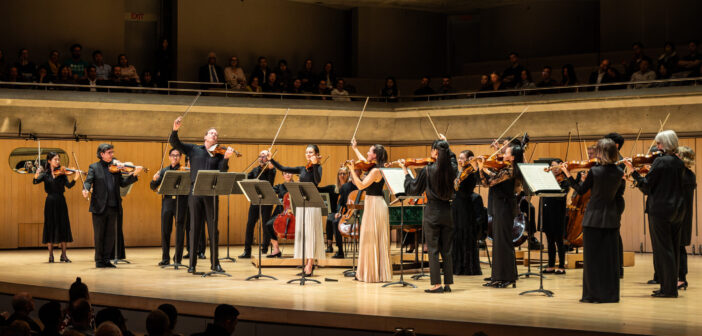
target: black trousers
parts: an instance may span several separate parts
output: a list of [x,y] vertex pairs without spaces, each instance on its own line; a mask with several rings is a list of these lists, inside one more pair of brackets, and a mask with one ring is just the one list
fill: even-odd
[[177,197],[177,199],[173,198],[173,196],[165,196],[162,200],[161,225],[162,260],[170,260],[170,244],[174,221],[177,218],[175,225],[176,229],[175,240],[175,250],[174,261],[180,263],[182,259],[184,244],[186,214],[186,210],[188,206],[187,197]]
[[[195,253],[199,254],[205,252],[206,243],[205,236],[205,224],[199,226],[199,231],[196,236],[196,244]],[[186,246],[189,253],[190,253],[190,233],[193,226],[191,223],[189,211],[189,201],[185,203],[186,212],[184,217],[186,221],[185,223],[186,241]]]
[[604,303],[618,302],[620,293],[619,260],[618,246],[619,228],[609,229],[583,227],[583,286],[582,299],[595,302]]
[[679,268],[678,281],[685,281],[686,283],[686,276],[688,272],[687,257],[687,251],[685,246],[681,244],[680,249],[680,255]]
[[679,271],[680,253],[680,247],[682,222],[674,222],[653,216],[649,215],[649,219],[655,271],[660,287],[662,293],[668,295],[677,295],[677,283]]
[[[430,270],[430,280],[432,285],[441,284],[441,270],[443,270],[444,276],[444,284],[447,285],[453,284],[453,258],[451,254],[453,242],[453,233],[454,229],[451,214],[450,203],[434,202],[426,205],[424,211],[423,230],[427,244]],[[443,261],[443,266],[442,268],[439,259],[440,254]]]
[[555,265],[556,253],[558,256],[559,264],[559,268],[564,268],[565,258],[565,251],[563,243],[564,228],[551,228],[545,231],[548,242],[548,267],[554,267]]
[[[259,206],[255,205],[250,205],[249,207],[247,224],[246,225],[245,237],[244,252],[249,252],[250,254],[253,242],[254,230],[258,222],[259,218]],[[271,216],[272,206],[270,205],[265,205],[261,207],[262,223],[267,223]]]
[[114,253],[115,233],[119,215],[119,208],[107,206],[102,214],[92,214],[92,218],[94,234],[94,238],[95,252],[94,259],[96,263],[105,263],[109,262],[110,256]]
[[192,253],[195,249],[195,239],[199,231],[204,230],[203,227],[206,221],[210,247],[210,259],[212,268],[219,264],[218,251],[218,233],[216,213],[218,206],[217,201],[210,196],[196,196],[190,195],[188,199],[191,223],[190,244],[191,248],[190,259],[190,267],[196,267],[197,263],[197,257],[196,253]]
[[270,240],[274,240],[276,241],[278,240],[277,235],[274,229],[274,224],[275,220],[277,217],[277,215],[272,218],[271,218],[265,223],[263,233],[263,249],[267,249],[270,243]]
[[326,237],[327,241],[332,241],[332,240],[336,241],[336,245],[338,249],[338,251],[343,252],[343,239],[340,232],[338,228],[339,220],[335,218],[335,212],[328,215],[326,223]]
[[509,207],[505,206],[501,203],[497,203],[492,206],[495,207],[493,221],[493,248],[491,281],[517,281],[516,259],[512,239],[512,232],[514,220],[513,213]]

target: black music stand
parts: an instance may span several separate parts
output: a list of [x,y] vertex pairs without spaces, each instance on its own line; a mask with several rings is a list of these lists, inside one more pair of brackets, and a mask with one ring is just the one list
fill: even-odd
[[[230,195],[236,178],[236,174],[221,172],[217,170],[200,170],[197,174],[193,188],[192,194],[195,196],[211,196],[214,204],[214,214],[210,226],[214,227],[214,232],[207,232],[212,237],[216,238],[212,240],[217,246],[211,247],[212,251],[218,249],[217,225],[218,210],[217,205],[217,197],[223,195]],[[194,272],[193,274],[200,274],[204,277],[215,275],[224,275],[230,277],[232,276],[225,272],[211,271],[206,273],[198,273]],[[212,267],[218,261],[211,254],[210,258]],[[196,238],[191,234],[191,240],[195,241]],[[195,251],[194,246],[191,246],[191,253]]]
[[252,279],[269,278],[274,280],[278,280],[275,277],[267,275],[263,275],[261,269],[263,235],[262,226],[264,225],[262,215],[262,205],[282,205],[277,195],[268,181],[256,180],[249,180],[239,181],[236,183],[251,204],[258,206],[259,212],[259,237],[258,270],[258,274],[246,278],[247,281]]
[[[158,194],[169,197],[174,196],[176,199],[175,225],[177,228],[178,222],[179,206],[180,196],[187,195],[190,193],[190,184],[191,186],[190,172],[186,171],[181,171],[167,170],[164,175],[161,183],[157,191]],[[174,267],[177,271],[178,267],[185,266],[177,261],[172,264],[164,265],[160,268]]]
[[[295,206],[302,205],[302,208],[306,208],[310,207],[315,208],[324,208],[326,206],[316,186],[310,182],[290,182],[284,184],[288,190],[292,204]],[[288,284],[298,282],[303,286],[308,281],[321,284],[319,281],[306,278],[304,269],[306,261],[305,254],[305,237],[306,232],[305,225],[305,221],[306,211],[303,210],[301,223],[302,225],[302,274],[301,278],[291,280],[287,282]]]
[[[542,199],[552,197],[564,197],[567,193],[563,191],[552,173],[545,170],[550,165],[542,163],[527,164],[519,162],[518,167],[523,177],[525,186],[524,190],[527,195],[540,197]],[[540,267],[540,285],[539,289],[526,291],[519,293],[522,295],[533,293],[542,293],[549,297],[553,296],[555,292],[543,288],[543,267]],[[540,200],[539,216],[540,218],[539,222],[543,223],[543,201]],[[540,250],[540,264],[543,264],[543,247]],[[543,241],[543,228],[540,231],[540,241]]]
[[[529,246],[534,234],[531,230],[528,230],[527,237],[527,249],[526,253],[528,261],[527,264],[527,272],[519,274],[518,273],[518,277],[525,276],[523,277],[528,278],[531,276],[538,276],[542,278],[544,277],[542,273],[535,273],[531,271],[531,250]],[[530,201],[527,201],[528,205],[528,208],[525,223],[525,229],[529,228],[530,223],[531,219],[531,212],[532,207]],[[540,251],[543,252],[543,246],[541,243],[543,240],[543,233],[544,232],[540,231]],[[534,194],[530,194],[525,188],[525,194],[528,196],[535,196]],[[540,257],[540,265],[543,269],[541,262],[543,261]],[[541,208],[539,213],[541,218]]]
[[230,257],[230,213],[229,209],[230,205],[229,199],[231,194],[243,194],[243,193],[237,182],[245,179],[246,175],[245,173],[227,173],[235,176],[235,182],[231,191],[227,196],[227,243],[226,256],[222,258],[219,258],[219,260],[228,260],[232,262],[236,262],[236,258]]
[[416,286],[408,282],[404,281],[404,258],[403,260],[404,252],[404,241],[407,235],[404,231],[404,201],[407,199],[416,199],[418,196],[409,196],[405,194],[404,184],[405,176],[403,170],[398,168],[381,168],[380,170],[383,175],[386,184],[391,193],[393,193],[396,198],[400,200],[401,208],[400,233],[401,231],[400,254],[400,280],[398,281],[388,283],[383,285],[382,288],[394,285],[400,285],[403,287],[409,286],[413,288],[417,288]]
[[[352,268],[349,270],[345,270],[342,274],[346,277],[356,277],[356,262],[358,251],[358,247],[360,236],[360,227],[361,223],[360,212],[364,207],[364,201],[360,200],[362,192],[366,192],[363,190],[358,190],[358,196],[356,202],[348,209],[355,209],[354,216],[353,214],[354,221],[351,227],[351,233],[349,238],[353,240],[352,247],[353,252],[352,259]],[[359,232],[354,239],[353,232]]]
[[[120,213],[119,219],[115,226],[114,258],[111,262],[116,265],[120,263],[131,264],[129,260],[119,258],[119,249],[120,243],[119,245],[120,229],[119,231],[120,224],[123,220],[123,213]],[[134,184],[134,182],[126,187],[120,187],[120,194],[121,198],[126,197],[130,192]],[[124,246],[124,238],[122,233],[122,241]],[[126,257],[126,250],[125,252],[125,259]]]

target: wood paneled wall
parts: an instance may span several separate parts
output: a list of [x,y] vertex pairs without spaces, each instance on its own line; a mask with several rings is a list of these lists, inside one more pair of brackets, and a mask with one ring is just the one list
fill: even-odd
[[[0,198],[0,249],[37,246],[41,241],[41,229],[45,196],[42,185],[32,185],[32,175],[13,173],[6,160],[13,149],[20,147],[37,147],[36,141],[18,140],[0,140],[0,185],[3,189]],[[129,161],[151,168],[149,173],[143,173],[129,195],[124,200],[124,227],[125,239],[128,246],[157,246],[160,242],[160,197],[148,187],[149,182],[159,166],[166,144],[154,142],[114,142],[117,157],[123,161]],[[621,230],[625,249],[631,251],[650,250],[650,235],[643,223],[643,195],[628,183],[625,195],[626,207]],[[81,197],[79,182],[74,188],[67,191],[66,196],[74,239],[73,247],[89,247],[93,244],[91,215],[88,211],[88,201]],[[231,196],[228,203],[222,199],[219,215],[220,242],[226,242],[227,214],[230,222],[230,241],[234,244],[242,244],[248,209],[248,204],[243,196]],[[339,164],[348,158],[355,158],[351,147],[343,145],[320,145],[321,154],[326,160],[323,166],[323,177],[321,185],[334,184]],[[70,156],[70,167],[75,167],[71,153],[76,152],[80,167],[86,171],[89,164],[96,161],[95,151],[100,142],[51,141],[42,140],[41,147],[63,148]],[[580,144],[574,141],[569,145],[560,143],[532,143],[525,158],[562,157],[568,152],[567,160],[580,160]],[[267,148],[269,144],[231,144],[244,156],[230,160],[230,171],[242,171],[256,158],[260,150]],[[276,159],[284,165],[292,166],[305,164],[304,151],[305,145],[276,145]],[[388,148],[390,160],[425,157],[429,155],[430,146],[397,146]],[[487,145],[456,145],[451,148],[457,153],[465,149],[471,149],[477,154],[492,154]],[[702,148],[702,138],[681,138],[681,145],[691,146],[696,152]],[[695,213],[693,228],[693,244],[700,246],[702,239],[698,233]],[[641,153],[651,144],[650,139],[638,141],[636,153]],[[633,141],[626,141],[622,153],[627,157],[632,151]],[[697,163],[695,170],[698,177],[698,184],[702,183],[702,166]],[[702,202],[697,197],[695,212],[702,206]],[[480,192],[486,201],[487,189],[480,188]],[[282,182],[282,174],[277,174],[276,183]],[[361,153],[367,152],[367,146],[360,146]]]

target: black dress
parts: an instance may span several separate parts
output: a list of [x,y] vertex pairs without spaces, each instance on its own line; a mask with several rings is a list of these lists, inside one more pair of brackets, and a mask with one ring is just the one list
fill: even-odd
[[681,237],[679,271],[679,281],[686,281],[686,275],[688,271],[687,264],[687,252],[685,247],[691,244],[692,226],[694,203],[694,191],[696,188],[696,176],[692,170],[686,169],[683,175],[683,183],[685,202],[687,209],[683,221]]
[[518,213],[517,201],[515,191],[516,180],[514,174],[513,166],[509,166],[501,170],[497,174],[491,175],[484,170],[480,170],[480,174],[483,185],[489,186],[490,207],[488,211],[492,215],[493,221],[493,252],[491,281],[501,281],[505,282],[517,280],[517,276],[516,261],[512,239],[512,230],[515,217]]
[[480,229],[473,203],[473,196],[478,177],[474,172],[460,183],[459,189],[456,193],[452,205],[452,211],[454,227],[454,237],[452,253],[454,274],[459,275],[482,275],[480,266],[478,244],[478,238]]
[[569,181],[574,190],[579,194],[583,194],[592,189],[591,196],[582,221],[583,231],[583,283],[582,302],[608,303],[618,302],[620,289],[619,252],[619,233],[621,214],[621,206],[616,200],[623,195],[625,188],[624,180],[622,179],[623,171],[613,164],[592,167],[584,182],[580,183],[571,177]]
[[73,240],[67,206],[64,194],[65,188],[72,188],[75,184],[75,180],[69,182],[66,176],[62,175],[54,178],[51,173],[43,172],[37,178],[33,180],[33,184],[38,184],[44,182],[44,188],[47,195],[44,211],[44,223],[42,244],[54,243],[72,242]]

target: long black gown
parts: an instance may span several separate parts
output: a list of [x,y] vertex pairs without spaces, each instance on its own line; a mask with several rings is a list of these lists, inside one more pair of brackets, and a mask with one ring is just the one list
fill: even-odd
[[[559,268],[564,268],[565,258],[565,250],[563,244],[563,238],[565,233],[566,217],[566,196],[554,197],[540,198],[543,208],[543,215],[539,217],[541,230],[545,233],[548,241],[548,267],[555,267],[556,254],[558,254],[559,264]],[[562,190],[567,191],[570,185],[569,180],[565,179],[559,184]]]
[[512,239],[512,231],[514,218],[518,212],[515,190],[516,179],[515,179],[513,167],[509,166],[492,175],[481,169],[480,174],[483,185],[489,186],[489,195],[491,207],[489,207],[489,211],[493,218],[493,253],[491,281],[517,281],[516,259]]
[[454,237],[452,253],[454,274],[459,275],[482,275],[480,266],[478,244],[479,227],[474,208],[472,195],[476,185],[478,177],[474,172],[461,182],[458,190],[452,203],[452,212],[454,227]]
[[44,210],[44,222],[42,244],[55,243],[72,242],[73,240],[66,201],[64,196],[65,188],[72,188],[75,184],[75,180],[69,182],[67,177],[63,175],[54,178],[50,172],[42,172],[37,179],[32,180],[34,184],[44,183],[44,188],[47,195]]
[[692,226],[692,218],[694,206],[694,191],[696,188],[696,176],[694,172],[688,168],[685,171],[683,175],[683,181],[684,197],[686,205],[686,212],[683,221],[681,236],[679,270],[678,281],[686,281],[686,275],[688,271],[687,262],[687,252],[685,247],[691,244]]

